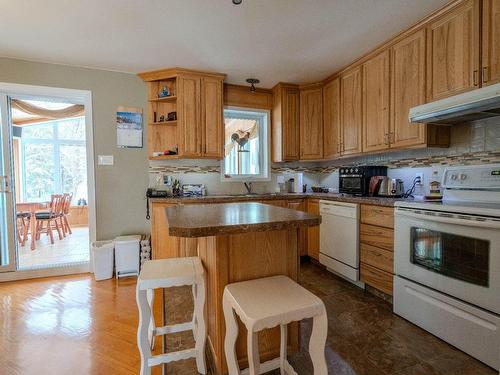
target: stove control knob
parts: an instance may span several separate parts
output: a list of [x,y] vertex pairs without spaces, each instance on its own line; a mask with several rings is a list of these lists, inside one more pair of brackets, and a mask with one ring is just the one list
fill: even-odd
[[452,180],[457,180],[457,176],[458,177],[456,174],[452,174],[451,177]]
[[461,179],[459,180],[463,180],[462,181],[467,179],[467,175],[465,174],[460,174],[459,178]]

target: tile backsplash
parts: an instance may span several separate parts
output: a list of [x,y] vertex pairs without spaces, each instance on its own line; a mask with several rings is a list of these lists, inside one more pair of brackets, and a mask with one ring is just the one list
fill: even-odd
[[[500,163],[500,116],[467,124],[454,125],[451,131],[451,143],[449,148],[438,149],[434,148],[414,149],[340,159],[332,161],[321,162],[273,163],[271,181],[254,183],[253,190],[258,193],[274,192],[277,186],[276,179],[278,175],[286,175],[291,173],[302,172],[304,176],[304,182],[309,188],[313,185],[322,185],[333,188],[338,190],[338,167],[346,165],[384,165],[389,168],[388,175],[394,178],[401,178],[407,190],[411,185],[416,173],[423,173],[424,177],[423,186],[417,189],[417,194],[423,194],[428,192],[428,187],[431,180],[440,180],[445,166],[458,165],[487,164]],[[166,162],[162,161],[150,161],[149,173],[150,177],[150,187],[158,186],[156,182],[162,180],[161,176],[168,175],[178,179],[183,183],[205,183],[208,194],[237,194],[246,192],[242,183],[233,182],[222,182],[220,175],[221,168],[220,162],[212,160],[179,160]]]

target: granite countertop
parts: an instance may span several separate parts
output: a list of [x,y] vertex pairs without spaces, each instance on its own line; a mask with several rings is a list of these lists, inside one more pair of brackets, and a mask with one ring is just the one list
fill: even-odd
[[396,202],[403,201],[413,201],[413,199],[401,198],[369,197],[362,197],[344,194],[332,193],[270,193],[266,194],[253,194],[231,195],[210,195],[199,197],[180,197],[158,198],[151,198],[152,202],[190,203],[220,203],[258,201],[267,200],[302,199],[309,198],[352,203],[367,204],[382,206],[393,207]]
[[166,208],[169,230],[169,235],[179,237],[204,237],[218,235],[245,233],[255,231],[269,231],[286,229],[291,227],[308,226],[318,226],[321,222],[321,217],[303,212],[254,202],[244,203],[203,204],[191,205],[179,205]]

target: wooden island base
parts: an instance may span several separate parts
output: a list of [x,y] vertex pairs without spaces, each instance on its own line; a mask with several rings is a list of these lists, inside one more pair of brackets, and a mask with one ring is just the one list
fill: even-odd
[[[227,284],[247,280],[276,275],[285,275],[298,282],[299,263],[298,248],[298,227],[292,227],[288,229],[213,236],[198,238],[198,253],[207,272],[207,300],[206,304],[208,333],[208,345],[216,374],[227,374],[227,369],[224,352],[225,325],[222,304],[222,299],[224,288]],[[261,361],[263,362],[279,356],[280,334],[279,327],[259,332],[259,342]],[[239,335],[237,343],[237,352],[241,368],[247,368],[246,330],[240,321],[239,328]],[[292,323],[289,327],[289,349],[292,353],[298,349],[298,323]]]

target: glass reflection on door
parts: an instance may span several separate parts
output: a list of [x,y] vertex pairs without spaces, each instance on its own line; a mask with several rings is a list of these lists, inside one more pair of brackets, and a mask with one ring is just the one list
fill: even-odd
[[489,255],[490,243],[486,240],[462,236],[456,234],[437,231],[424,228],[411,227],[411,249],[410,260],[413,264],[443,275],[477,285],[488,287],[489,279]]

